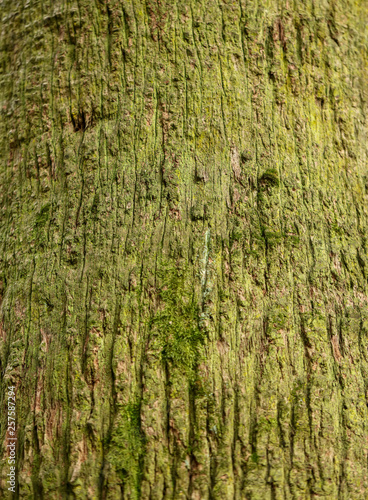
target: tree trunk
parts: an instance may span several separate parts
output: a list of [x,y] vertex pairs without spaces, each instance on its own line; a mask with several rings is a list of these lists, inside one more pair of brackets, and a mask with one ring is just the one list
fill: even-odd
[[[94,500],[229,499],[265,500],[322,498],[348,500],[368,499],[368,315],[367,292],[368,260],[368,149],[368,3],[363,0],[183,0],[27,0],[2,0],[1,43],[0,201],[1,385],[1,498]],[[9,491],[8,387],[16,387],[16,493]]]

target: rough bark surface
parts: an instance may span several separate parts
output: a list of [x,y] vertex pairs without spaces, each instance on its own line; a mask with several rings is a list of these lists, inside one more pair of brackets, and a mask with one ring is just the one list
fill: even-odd
[[9,384],[17,386],[17,499],[194,499],[368,499],[368,305],[367,301],[368,147],[368,3],[364,0],[161,0],[1,0],[0,240],[1,498],[13,498],[7,487],[5,391]]

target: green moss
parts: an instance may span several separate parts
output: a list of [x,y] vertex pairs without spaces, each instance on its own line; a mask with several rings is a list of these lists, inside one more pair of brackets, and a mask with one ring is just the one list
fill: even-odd
[[282,241],[283,237],[283,233],[281,232],[275,232],[266,230],[264,233],[264,236],[266,240],[268,245],[271,246],[276,245]]
[[259,182],[261,186],[265,186],[278,187],[279,185],[279,177],[278,173],[276,169],[267,169],[262,175],[259,180]]
[[286,240],[290,245],[290,246],[294,247],[298,247],[300,244],[300,239],[298,236],[294,235],[286,235]]
[[132,402],[125,406],[118,412],[117,419],[118,422],[111,437],[110,445],[109,460],[114,467],[123,484],[129,482],[135,485],[135,491],[139,499],[139,493],[141,474],[140,462],[144,452],[144,438],[141,432],[140,423],[140,404]]
[[251,161],[253,156],[251,151],[249,150],[245,150],[241,153],[240,157],[241,163],[245,163]]
[[94,194],[93,202],[91,208],[91,212],[93,216],[96,216],[98,211],[98,209],[100,202],[100,197],[98,192]]
[[161,285],[159,291],[159,296],[162,303],[162,310],[156,313],[150,322],[150,329],[155,338],[155,345],[160,352],[163,361],[179,366],[189,375],[193,374],[194,369],[200,357],[205,335],[199,327],[199,307],[194,295],[193,290],[188,287],[188,269],[181,269],[165,264],[158,274],[161,280]]
[[44,227],[49,219],[50,209],[50,203],[46,203],[41,209],[39,213],[37,215],[35,221],[34,228],[36,229],[40,229]]
[[243,230],[239,227],[234,227],[233,231],[232,232],[231,239],[232,243],[234,241],[239,241],[242,239],[243,235]]

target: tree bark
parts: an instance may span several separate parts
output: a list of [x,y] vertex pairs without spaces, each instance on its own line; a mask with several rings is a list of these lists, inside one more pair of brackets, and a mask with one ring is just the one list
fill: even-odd
[[[368,3],[363,0],[183,0],[27,0],[1,0],[0,242],[1,498],[94,500],[225,499],[269,500],[321,498],[347,500],[368,499],[368,414],[367,195]],[[16,493],[8,491],[7,387],[16,386]]]

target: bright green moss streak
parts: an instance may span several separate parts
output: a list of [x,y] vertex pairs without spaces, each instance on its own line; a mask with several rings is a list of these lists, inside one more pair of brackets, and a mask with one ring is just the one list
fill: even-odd
[[141,431],[140,424],[140,407],[139,403],[130,403],[119,409],[119,416],[118,421],[110,440],[106,444],[110,450],[109,459],[116,469],[117,474],[123,484],[128,484],[133,486],[131,499],[139,499],[140,485],[142,477],[141,462],[144,452],[144,438]]
[[204,340],[204,333],[199,327],[199,307],[192,290],[188,286],[188,269],[179,269],[171,265],[164,265],[158,273],[161,283],[159,291],[159,295],[161,302],[161,310],[155,314],[149,323],[150,335],[154,336],[154,346],[160,353],[162,361],[180,367],[188,376],[192,376],[201,354]]

